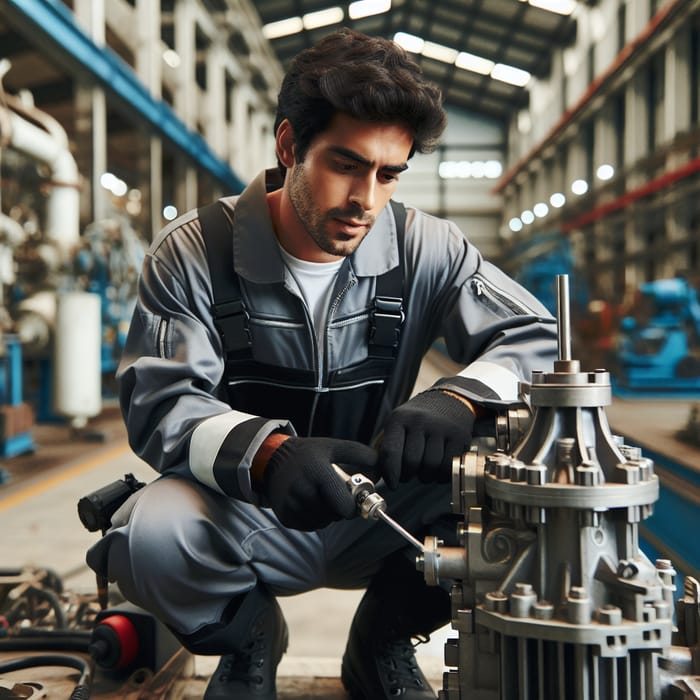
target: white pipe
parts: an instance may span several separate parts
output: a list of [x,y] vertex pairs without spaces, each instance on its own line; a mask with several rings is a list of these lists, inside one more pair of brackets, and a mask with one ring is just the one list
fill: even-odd
[[[14,111],[12,102],[8,99],[10,132],[8,143],[16,150],[48,166],[52,174],[51,190],[48,198],[45,235],[47,239],[55,243],[61,252],[62,256],[67,259],[72,249],[79,241],[79,215],[80,211],[79,174],[75,160],[69,150],[67,137],[64,130],[52,119],[51,133],[35,125]],[[41,123],[48,124],[44,117]]]

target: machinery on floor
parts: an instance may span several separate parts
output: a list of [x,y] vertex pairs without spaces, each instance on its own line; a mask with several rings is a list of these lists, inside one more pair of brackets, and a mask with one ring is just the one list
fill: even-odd
[[433,537],[426,538],[417,562],[429,584],[452,581],[452,626],[459,637],[448,640],[444,654],[448,666],[439,700],[621,700],[687,700],[700,697],[700,583],[687,576],[684,595],[678,600],[674,627],[675,569],[668,559],[649,560],[639,547],[639,524],[651,515],[660,488],[652,461],[611,433],[603,408],[611,402],[610,376],[607,371],[580,372],[579,361],[571,359],[568,313],[568,278],[557,277],[560,351],[552,372],[536,372],[527,388],[534,415],[528,433],[518,442],[484,455],[475,449],[456,459],[453,468],[453,510],[464,518],[459,527],[461,546],[447,547]]
[[646,282],[639,287],[639,299],[632,314],[625,317],[621,322],[615,379],[621,392],[635,392],[644,391],[674,394],[700,394],[700,304],[697,290],[685,279],[677,277]]

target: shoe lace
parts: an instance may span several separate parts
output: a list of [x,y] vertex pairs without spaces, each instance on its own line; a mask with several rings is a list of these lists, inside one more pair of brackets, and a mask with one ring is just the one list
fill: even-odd
[[389,689],[389,693],[393,696],[400,696],[406,693],[408,688],[425,688],[423,675],[416,661],[415,650],[420,644],[427,643],[430,639],[430,635],[414,635],[413,637],[393,638],[384,642],[378,654],[378,665],[384,672]]
[[251,639],[236,652],[223,657],[217,681],[224,684],[234,681],[240,681],[260,685],[264,680],[263,671],[265,656],[265,631],[259,625],[252,630]]

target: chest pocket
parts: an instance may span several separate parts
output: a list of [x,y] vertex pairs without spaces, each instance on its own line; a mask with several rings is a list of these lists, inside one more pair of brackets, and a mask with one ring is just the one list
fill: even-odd
[[225,355],[225,374],[227,385],[227,400],[233,409],[269,418],[288,418],[300,435],[330,436],[369,442],[376,431],[384,408],[383,403],[386,383],[392,372],[400,341],[405,305],[404,275],[405,261],[404,247],[406,212],[402,204],[391,201],[397,228],[400,264],[377,278],[375,296],[371,304],[367,337],[368,357],[360,363],[330,372],[325,382],[320,383],[314,371],[264,363],[253,359],[249,318],[241,292],[239,278],[233,273],[233,231],[220,203],[215,202],[198,210],[209,265],[214,302],[211,309],[215,325],[221,337]]

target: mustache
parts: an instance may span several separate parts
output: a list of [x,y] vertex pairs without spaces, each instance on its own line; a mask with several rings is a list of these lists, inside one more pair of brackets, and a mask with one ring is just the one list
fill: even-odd
[[360,222],[365,225],[371,225],[375,222],[375,217],[371,215],[367,215],[361,207],[357,206],[353,206],[346,209],[338,208],[334,208],[328,211],[327,216],[329,218],[333,218],[348,219]]

